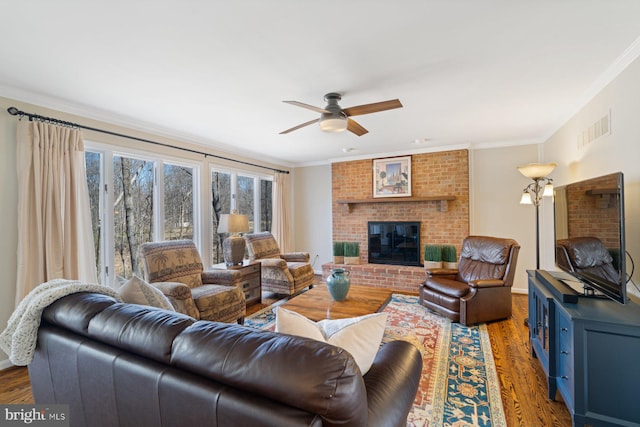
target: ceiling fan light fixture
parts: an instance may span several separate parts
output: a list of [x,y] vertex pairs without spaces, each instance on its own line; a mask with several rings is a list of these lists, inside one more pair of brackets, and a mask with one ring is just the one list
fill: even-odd
[[341,132],[347,130],[348,124],[348,118],[344,115],[339,113],[337,114],[333,114],[323,113],[321,118],[319,122],[320,128],[323,132]]
[[323,109],[315,106],[296,101],[283,101],[283,102],[317,112],[321,114],[320,118],[306,122],[280,132],[280,134],[287,134],[291,132],[318,122],[319,123],[321,131],[335,133],[347,130],[357,136],[361,136],[367,134],[368,130],[350,117],[374,113],[403,107],[401,102],[397,99],[355,106],[344,109],[342,109],[338,103],[342,98],[340,93],[331,92],[325,95],[325,99],[328,103]]

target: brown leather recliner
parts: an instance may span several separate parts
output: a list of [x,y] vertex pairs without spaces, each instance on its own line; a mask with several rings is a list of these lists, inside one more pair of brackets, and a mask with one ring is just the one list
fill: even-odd
[[464,239],[457,269],[427,269],[427,280],[419,287],[420,304],[440,314],[466,326],[510,317],[512,312],[511,297],[511,290],[515,273],[517,258],[520,247],[516,240],[483,236],[470,236]]

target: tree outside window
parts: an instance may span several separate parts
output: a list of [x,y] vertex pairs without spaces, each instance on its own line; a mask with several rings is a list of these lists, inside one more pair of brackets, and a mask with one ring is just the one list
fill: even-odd
[[114,206],[113,214],[114,222],[114,274],[119,278],[129,278],[138,272],[137,254],[139,245],[145,242],[153,241],[153,162],[118,156],[113,156]]
[[168,240],[193,239],[193,168],[168,164],[164,164],[164,238]]

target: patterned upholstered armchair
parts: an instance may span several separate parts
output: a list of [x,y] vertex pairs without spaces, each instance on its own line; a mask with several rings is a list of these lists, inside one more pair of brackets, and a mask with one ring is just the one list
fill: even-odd
[[244,235],[251,261],[260,261],[262,269],[262,290],[279,294],[295,295],[305,288],[312,288],[314,279],[314,272],[309,261],[309,253],[303,252],[281,253],[276,240],[270,232],[250,234]]
[[198,319],[225,322],[237,322],[243,325],[246,312],[245,297],[241,287],[241,273],[234,270],[214,270],[204,271],[202,261],[198,251],[193,242],[189,240],[174,240],[170,241],[147,243],[140,246],[139,257],[145,279],[163,292],[168,298],[177,311]]

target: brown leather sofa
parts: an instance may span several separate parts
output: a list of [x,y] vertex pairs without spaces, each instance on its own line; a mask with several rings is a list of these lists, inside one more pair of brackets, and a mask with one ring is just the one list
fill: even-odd
[[419,292],[421,304],[435,312],[465,325],[471,325],[510,317],[512,312],[511,290],[515,273],[517,258],[520,247],[515,240],[483,236],[468,236],[463,242],[457,269],[428,269],[426,282],[420,285]]
[[119,303],[109,296],[92,293],[76,293],[54,302],[43,313],[34,360],[28,367],[35,403],[69,404],[71,426],[154,426],[404,426],[415,397],[421,373],[422,361],[419,351],[412,345],[403,341],[389,342],[381,347],[370,370],[363,377],[351,354],[328,344],[304,338],[253,329],[245,326],[207,321],[198,321],[186,315],[138,305]]

